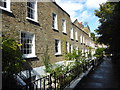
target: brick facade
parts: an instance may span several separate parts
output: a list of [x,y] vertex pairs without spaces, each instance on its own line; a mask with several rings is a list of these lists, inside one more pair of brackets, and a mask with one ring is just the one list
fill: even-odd
[[[26,18],[27,14],[27,10],[26,7],[27,3],[23,2],[11,2],[10,8],[11,12],[4,10],[2,10],[2,34],[7,37],[8,36],[17,40],[20,41],[20,32],[23,31],[33,33],[35,36],[35,53],[36,57],[32,58],[30,58],[26,61],[30,62],[32,67],[38,67],[44,65],[42,59],[42,58],[47,46],[48,46],[48,53],[50,56],[50,62],[53,63],[65,60],[64,55],[66,51],[66,42],[69,42],[69,44],[73,45],[74,48],[78,47],[80,49],[86,51],[84,50],[89,50],[90,44],[90,42],[94,44],[94,43],[89,35],[89,28],[87,28],[85,27],[85,31],[84,29],[84,26],[81,24],[76,20],[76,21],[72,23],[70,17],[70,15],[66,12],[59,6],[56,3],[52,2],[38,2],[37,5],[37,18],[38,18],[37,22],[33,21],[30,20]],[[56,56],[55,53],[55,39],[57,39],[61,41],[61,54]],[[58,30],[59,31],[54,30],[52,27],[52,13],[53,13],[57,14]],[[66,20],[66,33],[65,35],[62,31],[62,19]],[[70,29],[73,28],[74,39],[72,40],[71,41],[70,34]],[[85,39],[85,43],[81,43],[80,38],[81,34]],[[78,40],[75,40],[75,32],[77,32],[78,38]],[[88,29],[86,33],[86,29]],[[87,44],[86,42],[87,40]]]

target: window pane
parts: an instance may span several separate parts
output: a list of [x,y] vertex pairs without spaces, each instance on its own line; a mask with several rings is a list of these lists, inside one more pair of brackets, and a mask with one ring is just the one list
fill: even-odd
[[25,49],[23,53],[26,54],[27,54],[26,51]]
[[55,14],[53,12],[52,17],[53,20],[52,21],[52,27],[55,28]]
[[55,40],[55,51],[57,54],[58,50],[58,46],[59,40]]
[[28,49],[26,54],[29,54],[29,50]]
[[6,0],[0,0],[0,6],[7,8],[7,5]]
[[33,34],[21,32],[21,41],[22,47],[21,45],[21,50],[23,53],[24,54],[31,54],[32,52],[32,40],[34,35]]
[[28,14],[27,14],[29,18],[30,18],[34,19],[35,17],[34,13],[35,15],[35,2],[27,2],[27,6]]

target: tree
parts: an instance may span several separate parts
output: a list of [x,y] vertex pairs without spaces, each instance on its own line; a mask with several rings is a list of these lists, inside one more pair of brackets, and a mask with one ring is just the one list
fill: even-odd
[[9,75],[17,74],[19,72],[23,69],[23,63],[26,62],[22,57],[22,56],[21,52],[19,48],[20,44],[19,44],[13,39],[3,39],[2,44],[2,48],[1,46],[2,52],[2,70],[3,72],[8,74]]
[[98,58],[101,58],[103,55],[103,51],[105,51],[105,48],[97,48],[94,56]]
[[105,43],[103,44],[109,45],[109,52],[110,52],[114,55],[116,55],[120,53],[120,42],[119,44],[120,38],[120,24],[119,26],[120,22],[120,2],[116,3],[118,2],[106,2],[105,4],[101,4],[99,10],[95,10],[95,15],[100,18],[99,21],[101,24],[96,31],[99,35],[100,33],[100,38],[99,36],[98,41],[101,43]]
[[92,40],[95,41],[96,40],[95,35],[94,33],[91,33]]

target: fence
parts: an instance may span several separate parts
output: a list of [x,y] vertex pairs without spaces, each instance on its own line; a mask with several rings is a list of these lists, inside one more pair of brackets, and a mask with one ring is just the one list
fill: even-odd
[[83,64],[79,65],[72,69],[67,71],[68,72],[62,73],[62,74],[58,76],[55,72],[48,75],[37,80],[27,83],[27,84],[24,89],[27,90],[47,90],[45,89],[52,90],[50,89],[59,90],[57,89],[61,90],[63,89],[68,85],[70,85],[70,82],[73,80],[82,73],[87,71],[88,70],[90,66],[94,64],[93,62],[95,61],[92,60]]

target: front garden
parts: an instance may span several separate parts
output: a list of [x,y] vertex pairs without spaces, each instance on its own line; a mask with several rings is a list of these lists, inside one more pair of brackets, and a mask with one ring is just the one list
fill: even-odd
[[[65,54],[65,58],[64,63],[60,64],[52,64],[51,65],[49,56],[47,48],[43,56],[43,60],[45,67],[46,76],[40,77],[42,78],[35,79],[35,77],[31,77],[31,73],[28,74],[30,74],[28,79],[24,80],[21,80],[25,77],[19,75],[18,73],[24,70],[26,65],[26,60],[23,59],[19,48],[21,45],[14,41],[16,40],[13,39],[3,39],[2,45],[1,50],[2,48],[3,59],[2,64],[3,64],[2,68],[3,68],[2,72],[3,76],[3,88],[6,88],[6,83],[8,86],[7,88],[11,87],[12,89],[11,85],[13,82],[13,86],[14,88],[16,87],[25,90],[37,90],[38,88],[49,89],[63,89],[67,86],[79,76],[83,73],[85,73],[90,67],[95,65],[95,62],[99,62],[98,59],[94,59],[93,61],[89,52],[89,58],[86,59],[83,54],[82,54],[80,50],[73,50],[73,52],[71,53],[67,53]],[[98,53],[96,52],[97,57],[100,58],[103,56],[103,50],[98,50],[97,49]],[[21,86],[20,83],[23,84],[24,81],[24,85]],[[17,83],[17,86],[15,86],[16,84],[14,83]],[[5,81],[8,80],[8,82]],[[30,69],[29,71],[31,71]]]

